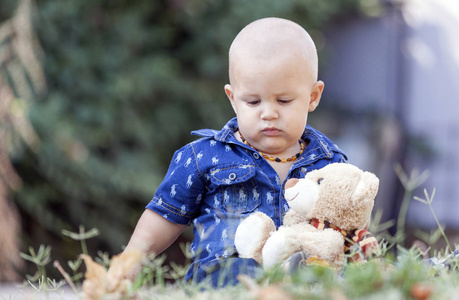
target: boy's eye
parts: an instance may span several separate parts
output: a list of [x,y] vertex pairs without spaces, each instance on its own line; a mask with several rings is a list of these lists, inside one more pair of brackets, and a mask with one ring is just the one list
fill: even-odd
[[261,101],[259,100],[251,100],[246,102],[250,105],[256,105]]
[[284,104],[290,103],[292,100],[288,99],[279,99],[278,102]]

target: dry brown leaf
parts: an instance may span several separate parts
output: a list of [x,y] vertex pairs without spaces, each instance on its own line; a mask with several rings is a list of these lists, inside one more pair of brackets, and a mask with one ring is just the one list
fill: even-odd
[[85,299],[89,300],[93,300],[99,299],[106,293],[106,289],[105,285],[107,272],[105,268],[101,265],[94,261],[90,256],[83,254],[79,256],[84,260],[86,266],[85,279],[82,286]]
[[431,294],[432,296],[433,290],[434,290],[432,286],[426,284],[416,283],[417,284],[413,284],[410,290],[411,295],[414,299],[421,300],[425,300],[430,299]]

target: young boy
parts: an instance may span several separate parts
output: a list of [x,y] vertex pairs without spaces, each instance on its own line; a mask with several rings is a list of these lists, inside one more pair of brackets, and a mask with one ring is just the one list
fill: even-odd
[[318,64],[317,52],[312,40],[306,31],[296,23],[280,18],[266,18],[251,23],[240,32],[232,43],[229,53],[229,83],[224,88],[236,116],[219,131],[206,129],[192,132],[203,137],[187,145],[175,153],[166,176],[139,221],[126,249],[137,249],[145,253],[160,253],[172,243],[189,224],[194,224],[194,239],[191,245],[193,262],[184,279],[199,282],[207,279],[215,286],[237,283],[236,276],[240,273],[256,276],[261,268],[255,261],[238,257],[234,244],[234,234],[239,223],[252,212],[261,211],[271,217],[277,226],[281,226],[283,214],[289,209],[283,195],[283,185],[287,179],[304,177],[306,173],[334,162],[343,162],[348,158],[321,133],[306,125],[308,113],[314,111],[319,103],[324,86],[323,82],[317,80]]

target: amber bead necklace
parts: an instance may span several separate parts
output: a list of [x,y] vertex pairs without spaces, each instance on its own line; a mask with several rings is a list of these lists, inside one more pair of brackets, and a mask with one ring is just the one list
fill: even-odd
[[287,162],[294,161],[299,157],[301,156],[305,149],[305,145],[303,141],[301,139],[298,141],[300,145],[300,151],[296,154],[289,158],[281,158],[270,156],[269,156],[255,148],[247,142],[243,136],[240,131],[238,131],[240,136],[243,143],[251,147],[260,153],[261,156],[270,161],[277,162],[285,163]]

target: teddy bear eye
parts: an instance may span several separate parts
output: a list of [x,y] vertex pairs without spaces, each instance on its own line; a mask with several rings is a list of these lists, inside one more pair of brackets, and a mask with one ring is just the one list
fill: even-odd
[[318,179],[318,182],[316,182],[320,185],[323,180],[323,178]]

